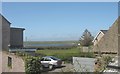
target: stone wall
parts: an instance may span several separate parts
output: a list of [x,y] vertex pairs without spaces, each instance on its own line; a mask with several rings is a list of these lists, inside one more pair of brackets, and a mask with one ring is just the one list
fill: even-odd
[[[120,18],[119,16],[118,23],[118,61],[120,61]],[[118,66],[120,67],[120,62],[118,62]],[[120,3],[120,2],[119,1],[119,3]]]
[[93,49],[94,49],[94,52],[110,52],[117,53],[118,51],[118,21],[117,19],[109,29],[108,31],[101,39],[98,43],[99,44],[95,45]]

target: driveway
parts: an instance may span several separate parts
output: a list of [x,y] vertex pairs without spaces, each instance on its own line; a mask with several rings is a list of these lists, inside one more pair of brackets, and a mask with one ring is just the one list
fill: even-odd
[[53,70],[49,72],[71,72],[72,71],[73,73],[73,65],[71,64],[63,64],[62,67],[56,68]]
[[57,67],[49,71],[47,68],[43,71],[45,72],[73,72],[74,71],[73,67],[74,68],[72,64],[67,64],[69,63],[65,64],[61,64],[63,65],[61,67]]

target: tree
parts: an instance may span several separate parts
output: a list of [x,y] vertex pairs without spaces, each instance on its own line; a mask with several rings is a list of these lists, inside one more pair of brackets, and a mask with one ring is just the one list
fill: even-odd
[[85,32],[84,30],[82,37],[81,35],[80,41],[79,39],[81,45],[84,46],[89,46],[93,44],[92,41],[94,37],[92,36],[90,32],[86,29],[85,28]]

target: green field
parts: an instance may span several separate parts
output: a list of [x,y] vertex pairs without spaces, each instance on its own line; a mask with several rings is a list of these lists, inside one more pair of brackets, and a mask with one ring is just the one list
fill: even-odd
[[44,56],[54,56],[59,58],[67,62],[70,62],[73,56],[74,57],[86,57],[93,58],[94,56],[95,55],[91,52],[81,52],[81,49],[77,47],[69,49],[65,49],[53,50],[52,49],[48,50],[49,49],[41,50],[36,51],[36,53]]
[[[52,47],[48,49],[49,48],[45,48],[41,50],[41,49],[36,51],[35,53],[41,56],[41,57],[44,56],[54,56],[59,58],[67,62],[71,62],[72,60],[71,61],[72,57],[86,57],[93,58],[94,56],[93,52],[82,52],[80,47],[76,46],[68,48],[63,47],[65,48],[64,49],[62,48],[58,48]],[[79,42],[77,41],[28,41],[23,43],[30,44],[69,44],[73,43],[77,44]]]

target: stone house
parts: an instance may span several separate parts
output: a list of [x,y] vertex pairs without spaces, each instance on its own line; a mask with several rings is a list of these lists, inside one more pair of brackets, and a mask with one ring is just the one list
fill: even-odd
[[[0,14],[0,73],[7,72],[25,72],[24,62],[22,58],[16,55],[14,55],[14,54],[9,52],[9,48],[11,37],[10,38],[11,32],[10,24],[11,24],[5,17]],[[15,35],[14,38],[16,37]]]
[[[94,44],[94,49],[93,47],[94,52],[99,53],[118,53],[119,48],[120,49],[119,45],[120,39],[120,26],[118,22],[119,22],[120,16],[113,24],[105,34],[100,36],[100,38],[98,42]],[[94,43],[95,41],[97,39],[94,39]],[[97,36],[99,36],[98,34]]]

